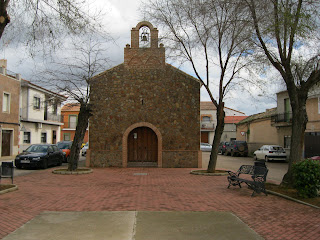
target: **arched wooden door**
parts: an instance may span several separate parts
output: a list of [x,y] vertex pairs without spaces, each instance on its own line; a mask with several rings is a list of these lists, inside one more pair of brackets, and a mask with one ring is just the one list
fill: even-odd
[[128,166],[157,166],[158,156],[158,141],[157,136],[153,130],[147,127],[138,127],[131,131],[128,137]]

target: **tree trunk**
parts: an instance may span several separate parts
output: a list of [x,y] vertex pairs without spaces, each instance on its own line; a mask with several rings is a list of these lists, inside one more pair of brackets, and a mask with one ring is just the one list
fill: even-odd
[[0,40],[1,38],[5,28],[10,22],[10,18],[7,12],[7,10],[6,10],[9,3],[9,1],[8,0],[4,1],[6,0],[0,0]]
[[209,163],[208,165],[207,172],[213,173],[215,170],[217,161],[218,149],[220,143],[222,132],[223,134],[224,126],[224,119],[225,115],[224,108],[224,104],[222,103],[221,102],[218,106],[216,115],[217,117],[217,125],[215,131],[215,135],[213,140]]
[[88,104],[82,103],[81,102],[80,111],[78,117],[78,121],[71,149],[70,153],[70,157],[68,165],[68,171],[73,171],[77,169],[78,167],[78,162],[80,154],[81,146],[88,124],[89,117],[91,116]]
[[306,129],[306,125],[308,121],[308,115],[307,117],[306,107],[307,93],[302,93],[301,90],[297,90],[295,96],[290,96],[291,105],[292,111],[292,133],[291,138],[290,155],[287,173],[284,176],[281,185],[289,186],[293,186],[294,181],[292,168],[294,164],[302,160],[303,158],[304,134]]

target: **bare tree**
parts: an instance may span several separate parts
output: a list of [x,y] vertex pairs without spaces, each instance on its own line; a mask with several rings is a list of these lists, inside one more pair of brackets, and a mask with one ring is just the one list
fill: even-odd
[[56,60],[45,63],[45,68],[41,74],[42,77],[41,84],[46,86],[68,96],[69,101],[77,103],[80,107],[80,111],[78,115],[78,120],[75,135],[71,149],[68,170],[71,171],[77,169],[80,150],[86,130],[88,126],[88,122],[91,115],[90,97],[91,93],[90,90],[91,78],[105,69],[108,64],[108,59],[106,53],[107,49],[105,39],[100,40],[94,36],[88,36],[75,39],[70,43],[68,44],[70,48],[62,53],[57,54],[58,57],[54,58]]
[[[207,170],[209,172],[214,172],[216,167],[218,148],[224,128],[224,99],[233,82],[237,80],[240,72],[246,65],[250,63],[249,46],[246,41],[250,33],[248,28],[247,13],[243,11],[243,5],[227,0],[157,0],[142,6],[146,11],[147,16],[165,29],[164,38],[168,43],[174,55],[185,60],[191,64],[195,74],[207,91],[213,104],[216,106],[217,124],[214,137],[210,159]],[[219,72],[217,80],[211,76]],[[215,92],[211,90],[211,85],[215,90]]]
[[89,7],[89,1],[83,0],[17,0],[13,1],[7,0],[0,0],[0,38],[4,37],[4,43],[21,43],[28,47],[33,55],[38,52],[42,54],[47,51],[52,51],[59,47],[66,38],[72,35],[83,34],[89,31],[102,31],[102,26],[99,18],[102,16],[101,11],[93,9],[93,7]]
[[[281,183],[283,184],[293,185],[293,180],[292,167],[294,163],[301,161],[304,143],[304,134],[308,120],[306,109],[306,101],[308,97],[308,93],[313,86],[320,81],[320,74],[319,19],[319,1],[307,0],[246,0],[245,2],[251,15],[251,19],[255,32],[252,39],[254,43],[259,47],[256,49],[257,55],[262,54],[269,62],[280,74],[287,87],[292,110],[292,130],[289,167]],[[299,51],[302,46],[309,50],[307,51]]]

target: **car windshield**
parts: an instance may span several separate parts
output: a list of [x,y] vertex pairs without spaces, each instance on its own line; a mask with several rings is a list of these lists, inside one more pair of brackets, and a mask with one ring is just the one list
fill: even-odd
[[47,152],[48,148],[48,146],[42,145],[32,145],[25,150],[28,152],[40,152],[42,153]]
[[71,147],[71,143],[62,143],[64,142],[56,144],[58,145],[59,149],[69,149]]
[[279,150],[277,151],[281,150],[282,152],[283,148],[280,146],[273,146],[272,145],[271,150]]

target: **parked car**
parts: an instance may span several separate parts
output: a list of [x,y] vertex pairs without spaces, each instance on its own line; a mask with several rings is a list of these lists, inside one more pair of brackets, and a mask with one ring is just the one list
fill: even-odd
[[229,144],[229,142],[220,142],[218,149],[218,153],[221,153],[222,155],[225,154],[226,149]]
[[212,146],[210,144],[206,143],[201,143],[200,148],[201,151],[205,151],[210,152],[212,150]]
[[230,143],[226,148],[225,155],[238,156],[244,156],[244,157],[248,156],[248,148],[247,143],[246,141],[242,141],[234,140],[230,142]]
[[65,153],[64,156],[64,162],[69,162],[70,152],[70,151],[72,145],[72,141],[60,141],[62,142],[58,142],[57,145],[59,148],[60,149]]
[[41,168],[45,169],[49,166],[56,165],[60,166],[62,163],[64,159],[64,155],[62,151],[54,144],[34,144],[32,145],[31,145],[25,150],[21,153],[16,156],[15,161],[15,165],[18,169],[23,168],[29,167],[32,168],[36,167],[37,168]]
[[89,148],[89,143],[87,142],[83,147],[81,151],[81,155],[84,156],[86,156],[87,149]]
[[270,160],[283,160],[285,161],[287,157],[286,151],[283,148],[283,147],[276,145],[263,145],[262,147],[254,152],[254,159],[257,160],[262,159],[266,161],[266,162]]

